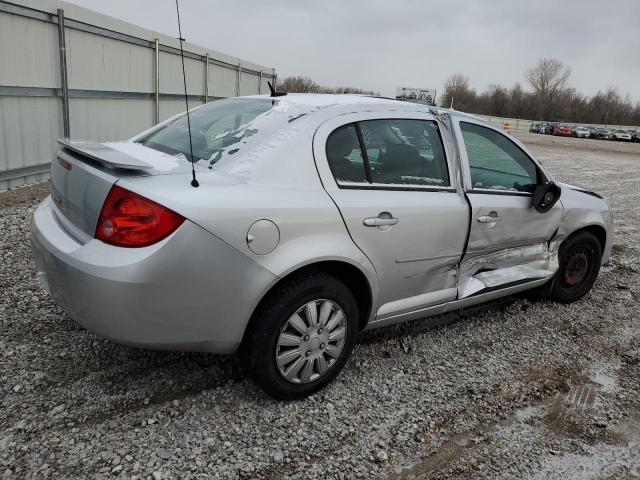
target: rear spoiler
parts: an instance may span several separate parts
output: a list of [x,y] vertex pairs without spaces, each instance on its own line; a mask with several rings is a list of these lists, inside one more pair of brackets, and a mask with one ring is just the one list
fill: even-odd
[[107,167],[112,168],[134,170],[142,170],[151,169],[154,167],[136,158],[112,148],[107,145],[92,141],[73,140],[66,138],[57,139],[59,144],[66,148],[82,155],[102,164]]

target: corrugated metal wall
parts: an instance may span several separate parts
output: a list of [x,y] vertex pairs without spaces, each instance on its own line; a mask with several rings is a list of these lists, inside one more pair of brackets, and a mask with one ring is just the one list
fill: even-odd
[[[47,178],[50,160],[56,148],[56,138],[64,136],[63,103],[68,102],[68,128],[71,138],[85,138],[99,141],[125,139],[174,114],[185,110],[178,40],[171,37],[135,26],[62,1],[52,0],[0,0],[0,190],[6,189]],[[275,75],[274,69],[232,57],[191,44],[185,44],[185,63],[190,107],[220,98],[268,92],[267,84]],[[66,58],[67,90],[62,79],[58,9],[62,9]]]

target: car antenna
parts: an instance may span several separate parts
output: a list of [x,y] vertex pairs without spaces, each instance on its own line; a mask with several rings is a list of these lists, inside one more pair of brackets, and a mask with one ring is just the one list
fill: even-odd
[[176,0],[176,8],[179,33],[180,51],[182,67],[184,90],[184,95],[186,107],[186,113],[188,129],[189,143],[190,151],[192,176],[191,185],[193,187],[199,187],[199,183],[196,178],[195,167],[195,158],[193,153],[192,138],[190,122],[189,106],[188,101],[186,78],[183,47],[184,38],[182,38],[180,17],[178,0]]
[[276,97],[283,96],[287,95],[287,92],[277,92],[276,90],[270,81],[267,82],[270,90],[270,96],[272,97]]

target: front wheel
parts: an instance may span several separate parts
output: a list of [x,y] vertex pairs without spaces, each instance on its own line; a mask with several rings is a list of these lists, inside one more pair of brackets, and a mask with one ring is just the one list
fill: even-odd
[[563,303],[570,303],[583,297],[592,287],[595,282],[599,272],[602,255],[600,243],[594,235],[588,232],[580,232],[568,238],[561,246],[559,253],[559,268],[555,275],[550,294],[551,298]]
[[305,272],[289,278],[271,294],[256,314],[247,344],[244,349],[253,377],[265,392],[277,399],[288,400],[303,398],[322,388],[334,379],[348,361],[358,330],[358,306],[352,292],[339,280],[323,272]]

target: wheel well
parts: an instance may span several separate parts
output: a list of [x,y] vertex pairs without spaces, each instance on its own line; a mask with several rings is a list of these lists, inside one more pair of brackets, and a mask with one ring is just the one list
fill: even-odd
[[324,272],[343,282],[352,292],[356,300],[360,314],[359,322],[360,330],[365,327],[370,314],[372,302],[372,296],[369,284],[364,274],[356,267],[345,262],[337,261],[323,261],[304,266],[290,273],[278,281],[264,296],[257,305],[249,322],[245,330],[243,341],[247,338],[247,333],[251,331],[256,314],[272,293],[284,282],[289,279],[292,275],[311,270]]
[[598,225],[590,225],[577,230],[570,235],[571,236],[581,232],[588,232],[592,234],[596,237],[599,242],[601,247],[601,251],[604,252],[606,243],[606,230],[602,227]]
[[369,284],[364,274],[356,267],[348,263],[337,261],[325,261],[310,266],[310,267],[319,269],[344,282],[354,295],[357,303],[360,315],[359,322],[360,330],[365,327],[370,314],[372,303],[372,296]]

